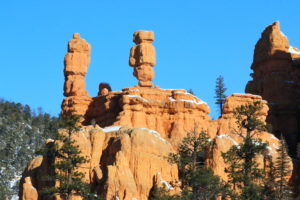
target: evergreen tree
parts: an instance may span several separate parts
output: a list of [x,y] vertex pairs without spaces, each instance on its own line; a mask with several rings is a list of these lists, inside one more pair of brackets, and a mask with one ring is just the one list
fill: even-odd
[[276,190],[276,200],[287,200],[292,199],[292,191],[286,179],[291,173],[291,169],[289,165],[290,161],[288,157],[287,146],[285,141],[282,135],[281,135],[279,148],[277,149],[278,157],[276,158],[275,165],[275,170]]
[[193,95],[195,95],[194,91],[192,89],[188,89],[187,92]]
[[270,199],[276,199],[276,184],[277,186],[275,179],[276,181],[274,162],[273,164],[272,158],[270,155],[266,154],[264,157],[264,167],[265,165],[264,171],[266,172],[266,176],[263,183],[263,189],[262,194],[263,192],[263,199],[267,200]]
[[165,187],[161,187],[155,186],[151,189],[149,197],[149,200],[180,200],[180,197],[178,196],[173,195],[175,196],[173,196],[169,195],[168,191]]
[[19,103],[10,102],[0,99],[0,199],[6,199],[17,198],[19,188],[18,185],[23,171],[28,162],[32,159],[37,149],[42,146],[47,138],[52,138],[58,126],[58,118],[49,116],[49,114],[41,112],[37,117],[28,105],[23,105]]
[[218,176],[213,175],[213,171],[209,168],[205,166],[205,155],[209,145],[210,144],[209,139],[205,132],[198,133],[193,133],[184,138],[180,146],[177,154],[171,154],[168,160],[172,163],[176,163],[179,168],[180,177],[183,186],[183,190],[180,199],[204,200],[209,199],[215,198],[225,193],[225,187],[221,182]]
[[224,80],[223,76],[219,75],[221,76],[217,77],[216,82],[215,94],[216,96],[215,95],[216,100],[216,104],[219,105],[220,113],[221,115],[222,113],[223,107],[225,100],[226,96],[225,93],[227,89],[228,88],[225,88]]
[[[240,132],[237,133],[243,140],[241,144],[232,146],[227,152],[222,154],[224,161],[230,166],[225,170],[228,174],[229,179],[229,183],[233,189],[240,192],[238,199],[247,200],[258,200],[263,198],[263,183],[265,175],[263,170],[258,168],[258,164],[255,159],[257,156],[261,155],[263,156],[266,152],[267,144],[258,139],[253,139],[254,135],[258,133],[258,131],[265,131],[269,129],[267,125],[260,120],[258,115],[260,110],[262,109],[262,104],[259,102],[254,102],[256,103],[241,106],[236,109],[235,113],[235,117],[237,120],[238,127],[240,128]],[[247,133],[242,133],[244,129]]]
[[83,199],[98,199],[94,195],[90,194],[89,189],[89,185],[84,182],[84,173],[79,172],[78,169],[80,165],[87,162],[86,158],[80,155],[81,152],[79,148],[71,138],[72,134],[80,130],[79,120],[81,116],[70,116],[64,118],[61,122],[61,127],[67,132],[57,132],[55,144],[53,145],[53,149],[46,149],[46,156],[52,155],[54,160],[53,167],[54,174],[49,177],[54,183],[57,182],[59,183],[51,187],[44,188],[42,192],[47,195],[51,196],[59,194],[62,199],[66,200],[72,200],[72,196],[80,196],[85,198]]

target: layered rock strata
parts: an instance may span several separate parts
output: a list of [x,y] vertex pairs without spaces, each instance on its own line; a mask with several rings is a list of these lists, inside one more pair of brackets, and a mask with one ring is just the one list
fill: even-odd
[[[263,108],[260,113],[261,120],[265,120],[268,112],[267,102],[259,96],[247,94],[233,94],[226,99],[222,116],[217,120],[210,120],[208,114],[209,110],[208,106],[196,97],[182,90],[168,90],[156,89],[138,90],[133,87],[120,92],[113,92],[106,96],[106,100],[98,101],[98,107],[103,104],[112,105],[113,103],[107,103],[109,100],[118,102],[124,107],[111,126],[104,127],[94,126],[86,126],[72,136],[82,151],[82,155],[87,157],[89,161],[79,169],[86,174],[86,181],[91,184],[92,191],[105,196],[108,200],[115,198],[123,200],[131,200],[136,199],[147,200],[150,192],[154,185],[160,186],[164,185],[173,193],[181,192],[177,166],[169,163],[166,158],[169,154],[176,152],[178,143],[189,131],[196,132],[206,130],[211,140],[211,144],[206,165],[212,168],[215,174],[220,176],[226,182],[228,177],[224,171],[226,166],[221,154],[226,151],[233,145],[238,145],[243,139],[236,133],[242,133],[246,130],[240,130],[233,115],[236,107],[258,101],[263,102]],[[40,179],[41,175],[49,173],[44,163],[49,162],[45,158],[37,157],[29,165],[23,176],[31,178],[33,187],[38,191],[47,184]],[[258,132],[257,137],[268,143],[268,153],[271,158],[276,159],[279,140],[271,134],[266,132]],[[260,167],[265,167],[264,158],[258,158]],[[114,96],[120,96],[113,100]],[[22,194],[28,190],[24,189]],[[174,122],[178,123],[175,127]]]
[[[79,114],[83,116],[84,127],[79,131],[73,134],[72,138],[79,147],[83,156],[87,157],[88,161],[77,169],[85,173],[85,181],[91,185],[91,191],[103,196],[108,200],[114,199],[127,200],[147,200],[153,186],[165,186],[172,194],[180,193],[180,183],[177,166],[169,163],[166,159],[170,153],[176,153],[179,142],[190,132],[196,134],[202,131],[206,131],[211,141],[211,145],[207,157],[206,165],[212,168],[215,174],[220,176],[222,180],[227,181],[226,166],[221,154],[226,151],[233,145],[239,145],[243,139],[237,134],[246,132],[237,126],[234,114],[236,107],[258,101],[262,102],[263,108],[259,114],[262,121],[266,119],[269,109],[267,103],[260,96],[248,94],[234,94],[226,98],[221,118],[212,121],[209,116],[209,108],[206,103],[184,90],[154,88],[152,82],[154,74],[151,70],[155,63],[155,51],[151,44],[154,39],[153,33],[149,32],[139,31],[133,36],[137,46],[133,47],[131,51],[130,61],[135,70],[134,75],[139,79],[139,86],[126,88],[121,91],[110,91],[109,87],[100,84],[98,97],[89,97],[85,89],[84,78],[89,61],[89,45],[78,36],[74,35],[74,39],[69,42],[69,51],[66,57],[65,73],[66,77],[65,90],[66,97],[62,104],[62,115],[69,115]],[[43,188],[53,184],[45,181],[44,176],[53,173],[49,167],[51,161],[47,157],[38,156],[31,161],[23,174],[20,185],[20,197],[26,200],[48,199],[40,193]],[[268,156],[273,159],[277,158],[278,139],[268,132],[257,132],[256,137],[268,143]],[[253,69],[265,62],[265,58],[259,58],[255,57],[256,62]],[[261,157],[257,158],[260,167],[264,168],[265,163]],[[276,24],[268,31],[279,32]],[[54,145],[56,141],[48,140],[46,145]],[[256,89],[255,81],[247,86]],[[280,44],[286,46],[284,38]],[[78,79],[68,78],[82,76]],[[281,45],[273,45],[280,49]],[[272,50],[269,55],[273,55]],[[292,166],[292,161],[288,163]],[[59,196],[54,197],[59,200]]]
[[269,103],[270,111],[266,121],[272,125],[274,133],[278,136],[282,134],[285,136],[289,145],[294,152],[296,145],[300,138],[299,135],[300,128],[299,124],[300,92],[300,52],[297,48],[290,46],[288,39],[281,31],[279,22],[275,22],[264,30],[260,38],[255,47],[253,62],[251,68],[253,72],[252,76],[253,80],[249,81],[246,87],[245,92],[260,95]]

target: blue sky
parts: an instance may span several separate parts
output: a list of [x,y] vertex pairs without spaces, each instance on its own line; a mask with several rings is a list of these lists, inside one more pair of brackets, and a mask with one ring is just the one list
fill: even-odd
[[133,69],[128,66],[129,49],[133,46],[132,37],[133,32],[137,30],[153,30],[155,34],[155,45],[157,53],[157,64],[154,69],[156,74],[154,83],[162,88],[174,88],[193,89],[197,96],[208,103],[211,109],[211,114],[215,119],[217,115],[217,107],[214,103],[214,93],[216,76],[220,75],[224,77],[228,95],[235,93],[243,93],[251,72],[250,67],[252,61],[254,46],[266,26],[276,21],[280,21],[282,31],[288,36],[291,46],[300,47],[300,1],[294,0],[253,0],[249,1],[235,0],[226,1],[174,0],[129,1],[119,0],[104,1],[100,0],[77,1],[79,0],[23,1],[0,1],[0,23],[1,27],[0,36],[1,45],[0,52],[1,63],[0,84],[0,97],[10,101],[20,102],[29,105],[33,108],[41,107],[47,112],[56,115],[60,112],[60,105],[63,99],[63,61],[67,48],[67,43],[72,37],[73,33],[78,32],[92,45],[91,64],[86,78],[88,91],[91,96],[96,96],[99,82],[109,82],[114,90],[120,90],[137,84],[137,80],[132,76]]

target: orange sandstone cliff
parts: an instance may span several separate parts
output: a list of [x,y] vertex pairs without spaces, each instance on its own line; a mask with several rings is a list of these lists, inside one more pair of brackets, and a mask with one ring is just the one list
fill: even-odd
[[[214,173],[226,181],[228,176],[224,173],[225,165],[221,153],[226,151],[233,145],[237,145],[243,140],[235,133],[244,131],[238,129],[233,113],[237,106],[257,101],[262,101],[263,105],[260,115],[262,121],[266,119],[269,109],[267,103],[260,96],[248,94],[234,94],[227,97],[221,117],[216,120],[211,120],[209,116],[209,107],[205,102],[182,89],[161,89],[153,86],[152,81],[154,77],[155,51],[151,43],[154,39],[154,34],[150,32],[139,31],[134,34],[134,42],[138,45],[131,49],[130,58],[130,65],[134,67],[134,74],[140,82],[136,87],[125,88],[121,91],[99,91],[99,97],[89,97],[86,93],[77,91],[85,91],[85,84],[77,84],[83,87],[73,87],[74,94],[66,95],[69,87],[65,87],[65,98],[62,104],[62,115],[83,114],[83,128],[72,136],[74,140],[79,146],[83,154],[90,161],[79,168],[86,174],[85,178],[94,192],[104,195],[106,199],[135,200],[147,200],[150,192],[154,185],[165,185],[173,193],[180,193],[180,183],[177,166],[167,162],[166,157],[171,153],[176,152],[177,147],[182,138],[186,136],[188,132],[198,132],[202,130],[206,131],[211,140],[212,144],[208,154],[207,165],[213,169]],[[24,173],[21,181],[20,194],[21,199],[26,200],[44,199],[40,193],[41,189],[48,184],[40,177],[49,173],[47,157],[38,156],[29,163]],[[257,137],[268,143],[269,156],[275,158],[277,153],[278,139],[268,132],[259,132]],[[259,157],[261,168],[265,164]],[[49,140],[46,145],[53,145],[53,141]],[[87,68],[88,61],[81,67]],[[79,66],[74,60],[73,66]],[[69,73],[65,73],[67,82]],[[89,124],[93,122],[97,124],[94,126]],[[89,45],[85,43],[79,47]],[[77,71],[75,67],[71,70]]]
[[266,121],[271,124],[273,128],[273,132],[279,137],[281,133],[285,136],[292,152],[295,152],[296,145],[300,139],[299,135],[300,129],[300,117],[299,113],[300,105],[300,52],[297,48],[290,46],[288,39],[281,31],[279,22],[275,22],[267,27],[262,33],[261,37],[255,46],[253,62],[251,68],[253,71],[252,75],[253,80],[249,81],[246,87],[245,92],[254,94],[261,95],[263,99],[268,101],[268,105],[270,108],[269,114]]

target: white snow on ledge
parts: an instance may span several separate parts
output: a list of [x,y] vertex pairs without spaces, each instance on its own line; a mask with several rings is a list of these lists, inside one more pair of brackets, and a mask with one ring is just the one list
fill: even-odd
[[120,126],[109,126],[111,127],[107,127],[102,130],[105,132],[112,132],[117,131],[122,127]]
[[293,54],[297,54],[300,55],[300,51],[299,50],[297,51],[294,47],[290,46],[288,50],[289,52]]
[[169,97],[169,100],[175,102],[179,102],[179,101],[183,102],[187,102],[200,105],[201,104],[207,104],[207,103],[201,100],[195,100],[197,99],[193,100],[189,100],[183,99],[177,100],[173,99],[175,98]]
[[148,100],[138,95],[125,95],[131,98],[137,98],[143,101],[148,102]]
[[224,138],[231,140],[232,142],[235,146],[239,146],[239,144],[232,138],[228,135],[225,134],[219,135],[216,137],[221,139]]
[[280,34],[285,37],[287,38],[287,36],[281,31],[280,30]]
[[166,187],[168,191],[169,190],[174,190],[174,189],[167,181],[163,179],[160,172],[157,172],[158,176],[159,174],[160,183]]
[[168,143],[168,141],[161,137],[160,133],[157,132],[157,131],[145,128],[138,128],[141,130],[145,130],[152,134],[154,135],[152,136],[154,136],[160,140],[166,143]]

